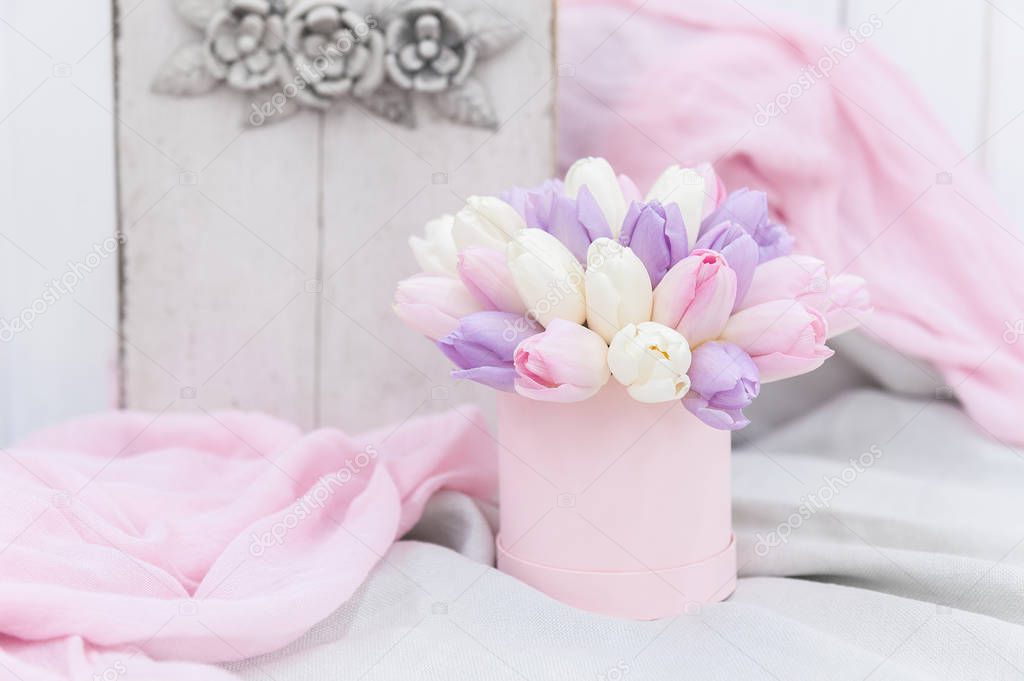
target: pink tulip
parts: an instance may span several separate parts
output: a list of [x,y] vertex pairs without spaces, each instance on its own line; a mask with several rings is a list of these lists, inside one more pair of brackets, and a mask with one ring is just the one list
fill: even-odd
[[398,284],[395,295],[394,311],[408,326],[434,340],[447,336],[456,329],[460,318],[483,309],[462,282],[455,278],[443,275],[419,274],[404,280]]
[[628,175],[620,174],[618,178],[619,185],[622,191],[627,206],[634,202],[641,202],[643,199],[640,191],[633,180]]
[[828,275],[825,264],[819,259],[802,255],[781,256],[764,262],[756,267],[751,285],[747,294],[737,307],[738,310],[777,300],[797,300],[820,311],[824,311],[826,289],[828,288]]
[[870,299],[865,280],[858,276],[850,274],[841,274],[832,278],[829,283],[824,307],[822,311],[828,323],[828,338],[833,337],[851,330],[860,325],[860,317],[872,310]]
[[581,325],[555,317],[544,332],[528,337],[519,344],[514,353],[514,366],[516,371],[515,390],[521,395],[535,400],[553,402],[573,402],[585,400],[597,393],[610,377],[607,361],[608,346],[598,334]]
[[717,338],[725,326],[734,305],[737,287],[736,274],[728,266],[724,258],[714,251],[698,249],[672,267],[654,290],[653,320],[678,331],[685,337],[692,348],[705,341]]
[[504,312],[525,313],[526,309],[518,292],[507,264],[506,254],[490,248],[471,247],[461,252],[458,257],[458,274],[470,292],[485,308]]
[[758,369],[762,384],[803,374],[818,368],[828,358],[832,356],[833,351],[824,345],[827,335],[827,323],[821,313],[794,300],[780,300],[760,304],[738,312],[730,318],[721,336],[721,340],[735,344],[750,355]]

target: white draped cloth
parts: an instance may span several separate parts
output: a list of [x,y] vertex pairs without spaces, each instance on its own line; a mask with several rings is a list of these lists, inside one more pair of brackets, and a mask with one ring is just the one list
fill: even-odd
[[[734,517],[741,577],[733,597],[666,620],[639,622],[597,616],[561,604],[493,568],[493,510],[458,494],[441,493],[411,536],[395,545],[357,595],[298,642],[277,653],[228,667],[245,678],[284,681],[343,679],[605,680],[868,679],[1024,679],[1024,457],[1013,448],[994,440],[947,398],[949,390],[931,382],[928,370],[853,338],[844,343],[833,367],[813,376],[767,387],[759,401],[770,408],[754,418],[762,425],[737,441],[734,453]],[[873,380],[848,361],[854,356],[881,374]]]

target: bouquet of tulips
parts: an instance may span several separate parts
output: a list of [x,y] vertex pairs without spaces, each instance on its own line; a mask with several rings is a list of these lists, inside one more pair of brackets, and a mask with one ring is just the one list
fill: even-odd
[[497,197],[471,197],[460,212],[427,222],[424,237],[413,236],[409,243],[423,272],[398,284],[394,310],[408,325],[432,339],[456,367],[452,375],[537,400],[568,403],[590,398],[614,377],[637,401],[653,403],[681,400],[688,410],[711,427],[733,431],[750,423],[742,411],[759,395],[760,384],[800,375],[818,368],[832,353],[824,341],[855,326],[870,306],[864,280],[848,273],[830,277],[822,260],[792,253],[794,241],[784,226],[770,220],[765,193],[743,189],[728,194],[710,166],[667,168],[644,197],[628,177],[616,174],[604,158],[585,158],[572,165],[563,181],[551,179],[534,188],[514,188]]

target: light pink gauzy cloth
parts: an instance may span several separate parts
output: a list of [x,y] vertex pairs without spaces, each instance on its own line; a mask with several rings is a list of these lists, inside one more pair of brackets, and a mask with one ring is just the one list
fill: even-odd
[[120,676],[118,664],[140,674],[128,678],[199,678],[213,681],[231,677],[213,666],[157,662],[163,660],[214,662],[237,660],[275,650],[296,639],[348,599],[397,538],[414,524],[430,496],[441,487],[491,499],[496,488],[496,456],[486,424],[474,408],[410,421],[353,438],[330,428],[306,434],[289,424],[260,414],[232,412],[193,415],[120,413],[79,420],[38,433],[0,457],[0,679],[11,669],[17,678],[93,678],[93,674]]
[[[868,40],[852,47],[846,33],[831,34],[792,18],[744,8],[744,3],[698,0],[565,0],[560,3],[560,162],[565,165],[584,155],[601,155],[645,186],[668,164],[710,160],[731,190],[744,186],[765,190],[776,213],[797,237],[797,250],[823,258],[834,272],[850,271],[867,279],[876,312],[865,320],[864,331],[908,356],[928,360],[938,369],[975,421],[994,437],[1024,443],[1024,342],[1006,343],[1007,325],[1024,318],[1024,250],[1017,226],[1010,224],[970,156],[959,148],[906,78],[876,53]],[[832,67],[827,77],[816,77],[808,66]],[[788,103],[782,115],[768,105]],[[884,24],[864,32],[884,33]]]

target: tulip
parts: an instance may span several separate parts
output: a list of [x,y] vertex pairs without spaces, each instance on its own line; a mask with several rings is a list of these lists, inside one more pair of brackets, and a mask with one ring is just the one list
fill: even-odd
[[679,206],[686,230],[688,247],[695,247],[702,220],[721,204],[725,196],[724,186],[710,165],[705,163],[693,168],[685,168],[675,165],[668,167],[655,182],[647,196],[647,201],[657,201],[663,204],[674,204]]
[[533,188],[515,187],[501,193],[500,198],[514,208],[523,218],[527,227],[545,227],[543,216],[549,215],[554,197],[565,195],[564,183],[557,179],[549,179]]
[[736,298],[736,274],[729,268],[721,255],[712,251],[696,250],[671,268],[654,292],[653,320],[677,330],[687,339],[692,348],[705,341],[717,338],[728,320]]
[[523,314],[527,310],[515,286],[504,252],[493,250],[488,248],[470,247],[458,255],[458,274],[469,291],[486,309]]
[[636,325],[631,324],[620,330],[614,337],[608,352],[608,365],[613,376],[626,387],[629,394],[638,401],[646,403],[657,403],[681,399],[689,391],[691,383],[687,374],[691,361],[691,352],[687,340],[677,331],[656,322],[644,322]]
[[625,203],[627,206],[634,202],[643,202],[642,195],[634,181],[628,175],[620,174],[618,178],[619,185],[622,192]]
[[670,268],[689,253],[688,238],[682,214],[678,205],[671,203],[664,206],[655,200],[649,203],[632,203],[623,222],[622,230],[619,239],[621,243],[633,250],[644,264],[649,274],[652,286],[657,286]]
[[684,406],[705,424],[721,430],[738,430],[750,424],[742,411],[758,396],[760,387],[758,368],[749,355],[735,344],[712,341],[703,344],[694,350],[689,372],[691,383],[690,391],[683,399]]
[[763,263],[774,258],[790,254],[794,240],[783,225],[771,222],[768,212],[767,197],[763,192],[749,190],[744,188],[731,193],[719,208],[705,218],[701,226],[701,234],[724,222],[734,222],[744,228],[753,238],[759,247],[759,262]]
[[482,307],[474,298],[459,279],[443,275],[427,274],[418,274],[399,283],[395,295],[394,310],[401,320],[415,330],[434,340],[450,334],[458,325],[458,320],[471,313],[481,311]]
[[413,236],[408,240],[416,261],[424,272],[454,276],[456,272],[457,254],[452,234],[454,222],[454,217],[448,213],[438,218],[427,222],[424,229],[425,237]]
[[589,157],[576,161],[569,169],[565,177],[565,188],[568,198],[577,198],[581,188],[586,186],[594,198],[611,230],[613,237],[617,237],[625,215],[627,207],[619,179],[606,159]]
[[795,300],[824,313],[826,300],[825,295],[829,280],[825,264],[816,258],[803,255],[791,255],[770,260],[756,267],[750,291],[736,308],[743,309],[774,300]]
[[828,338],[833,337],[851,330],[860,325],[859,318],[872,310],[869,294],[864,279],[858,276],[850,274],[841,274],[832,278],[828,286],[828,290],[825,296],[827,303],[823,311],[828,325]]
[[508,245],[506,254],[508,266],[517,290],[531,317],[547,327],[553,319],[561,318],[578,324],[585,323],[586,309],[584,290],[584,271],[576,257],[552,235],[540,229],[528,228],[519,232]]
[[653,292],[650,279],[644,265],[631,249],[607,238],[595,240],[588,251],[588,264],[585,274],[585,293],[588,327],[598,333],[605,341],[610,342],[619,330],[628,325],[650,321],[653,301]]
[[527,338],[520,343],[514,353],[514,366],[516,371],[515,391],[521,395],[536,400],[554,402],[573,402],[585,400],[598,392],[610,377],[607,361],[608,347],[604,340],[590,329],[571,322],[555,318],[545,331]]
[[455,215],[452,234],[458,252],[474,246],[503,251],[511,238],[519,231],[525,228],[525,222],[512,206],[495,197],[472,196],[467,201],[467,205]]
[[721,340],[736,344],[750,355],[758,369],[762,384],[803,374],[818,368],[834,352],[824,345],[827,335],[827,322],[819,312],[796,301],[780,300],[760,304],[738,312],[730,318],[721,335]]
[[740,226],[727,222],[717,226],[702,235],[697,242],[697,248],[715,251],[724,257],[728,265],[736,274],[736,306],[740,304],[748,294],[759,259],[759,249],[757,244],[749,234]]
[[472,380],[496,389],[508,392],[513,392],[516,374],[513,362],[514,351],[520,342],[542,330],[539,325],[520,314],[494,311],[483,311],[468,315],[460,320],[456,329],[438,341],[438,346],[444,355],[459,368],[450,373],[454,378]]
[[549,180],[537,188],[528,190],[516,189],[506,193],[509,202],[523,217],[527,228],[539,228],[553,235],[573,253],[581,263],[585,263],[589,246],[596,238],[611,237],[611,230],[593,195],[587,187],[581,187],[575,199],[565,195],[563,183],[556,180]]

